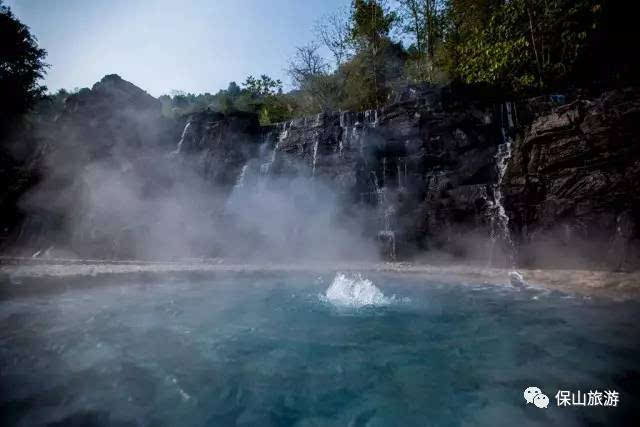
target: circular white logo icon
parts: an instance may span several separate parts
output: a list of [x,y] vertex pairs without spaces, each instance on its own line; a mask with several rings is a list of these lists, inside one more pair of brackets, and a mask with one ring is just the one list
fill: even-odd
[[524,397],[527,404],[533,403],[536,407],[541,408],[547,408],[549,403],[549,399],[546,395],[542,393],[541,389],[537,387],[527,387],[524,392]]
[[534,397],[533,403],[534,403],[536,407],[541,408],[547,408],[549,403],[549,398],[545,395],[541,393]]

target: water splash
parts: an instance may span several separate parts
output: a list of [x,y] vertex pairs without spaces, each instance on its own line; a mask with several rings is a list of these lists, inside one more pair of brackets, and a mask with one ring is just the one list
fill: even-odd
[[320,295],[320,299],[335,306],[342,307],[358,308],[368,306],[384,306],[389,305],[397,301],[395,295],[388,297],[369,280],[364,278],[359,274],[349,277],[342,273],[337,273],[332,283],[326,291]]
[[509,273],[510,282],[512,286],[522,289],[526,286],[526,283],[522,275],[522,274],[515,270],[514,270]]

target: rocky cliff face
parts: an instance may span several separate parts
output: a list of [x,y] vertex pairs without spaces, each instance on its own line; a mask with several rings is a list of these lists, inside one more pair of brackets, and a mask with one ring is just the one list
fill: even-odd
[[586,265],[597,265],[604,268],[630,268],[638,265],[638,222],[640,214],[640,94],[637,90],[630,89],[609,92],[596,99],[579,99],[541,115],[527,128],[522,139],[516,146],[504,180],[505,201],[518,247],[520,262],[524,264],[565,266]]
[[[174,146],[178,129],[175,124],[162,118],[160,102],[139,88],[115,75],[108,75],[90,89],[84,89],[66,99],[64,113],[51,119],[51,123],[45,130],[37,128],[32,132],[37,135],[38,153],[20,169],[22,174],[31,177],[32,185],[17,200],[17,210],[21,220],[13,227],[4,224],[7,231],[2,247],[5,251],[17,248],[26,248],[19,254],[42,253],[54,247],[59,255],[109,257],[113,255],[120,227],[116,227],[101,214],[95,203],[87,206],[94,183],[102,181],[105,185],[118,174],[122,178],[135,175],[139,182],[159,181],[156,187],[164,185],[162,168],[154,159]],[[123,201],[111,205],[126,205]]]
[[325,113],[261,128],[255,115],[239,113],[228,115],[207,111],[174,122],[161,117],[158,101],[116,76],[107,76],[91,90],[72,96],[49,144],[40,184],[20,201],[28,215],[15,242],[32,248],[69,247],[76,256],[127,258],[190,256],[250,256],[256,253],[278,252],[290,256],[341,256],[350,249],[364,254],[369,243],[386,259],[465,259],[493,265],[574,266],[585,264],[616,268],[635,268],[638,264],[638,194],[640,163],[637,123],[640,99],[636,90],[610,92],[597,99],[577,99],[566,105],[561,97],[544,97],[516,104],[488,105],[455,96],[446,89],[410,88],[396,98],[396,102],[378,111]]
[[457,105],[449,94],[433,89],[420,91],[409,90],[395,103],[379,111],[328,113],[294,120],[271,128],[266,137],[262,156],[245,164],[244,174],[269,178],[302,176],[328,185],[340,195],[341,203],[362,214],[365,233],[378,240],[386,257],[393,259],[405,258],[428,251],[480,258],[493,251],[504,262],[504,241],[497,216],[498,149],[506,143],[514,129],[512,113],[504,108],[496,108],[467,103]]

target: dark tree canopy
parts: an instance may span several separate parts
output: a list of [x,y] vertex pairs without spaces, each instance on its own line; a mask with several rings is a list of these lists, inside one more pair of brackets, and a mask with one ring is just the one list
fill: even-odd
[[375,45],[381,39],[388,36],[391,29],[396,18],[395,13],[387,13],[382,6],[377,0],[354,0],[352,6],[352,20],[351,35],[354,40],[366,40],[367,42]]
[[44,76],[47,65],[44,61],[47,52],[38,46],[36,38],[30,33],[29,28],[20,22],[12,13],[10,9],[0,1],[0,130],[0,134],[6,132],[11,124],[20,116],[29,110],[34,104],[46,92],[46,87],[39,84],[39,80]]

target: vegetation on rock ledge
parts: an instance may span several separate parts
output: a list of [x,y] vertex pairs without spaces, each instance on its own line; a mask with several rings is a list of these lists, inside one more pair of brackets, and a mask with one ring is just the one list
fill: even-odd
[[[597,87],[601,89],[636,83],[640,68],[633,44],[638,38],[637,29],[623,4],[612,0],[401,0],[392,3],[385,0],[352,0],[349,7],[318,19],[314,28],[318,40],[309,44],[296,47],[287,67],[293,89],[285,93],[282,82],[267,75],[248,76],[241,86],[232,81],[228,87],[215,93],[194,94],[178,91],[160,97],[165,116],[178,117],[208,109],[221,112],[244,111],[259,114],[262,124],[278,122],[297,116],[332,110],[363,110],[380,107],[393,99],[396,92],[412,84],[444,84],[481,89],[495,98],[512,98],[565,90],[570,87]],[[1,7],[3,40],[16,41],[2,44],[0,79],[3,90],[2,114],[4,126],[29,109],[46,89],[37,83],[45,71],[44,50],[40,49],[27,28],[16,20],[6,6]],[[59,92],[46,109],[61,105],[68,92]],[[323,57],[328,52],[333,58]]]

